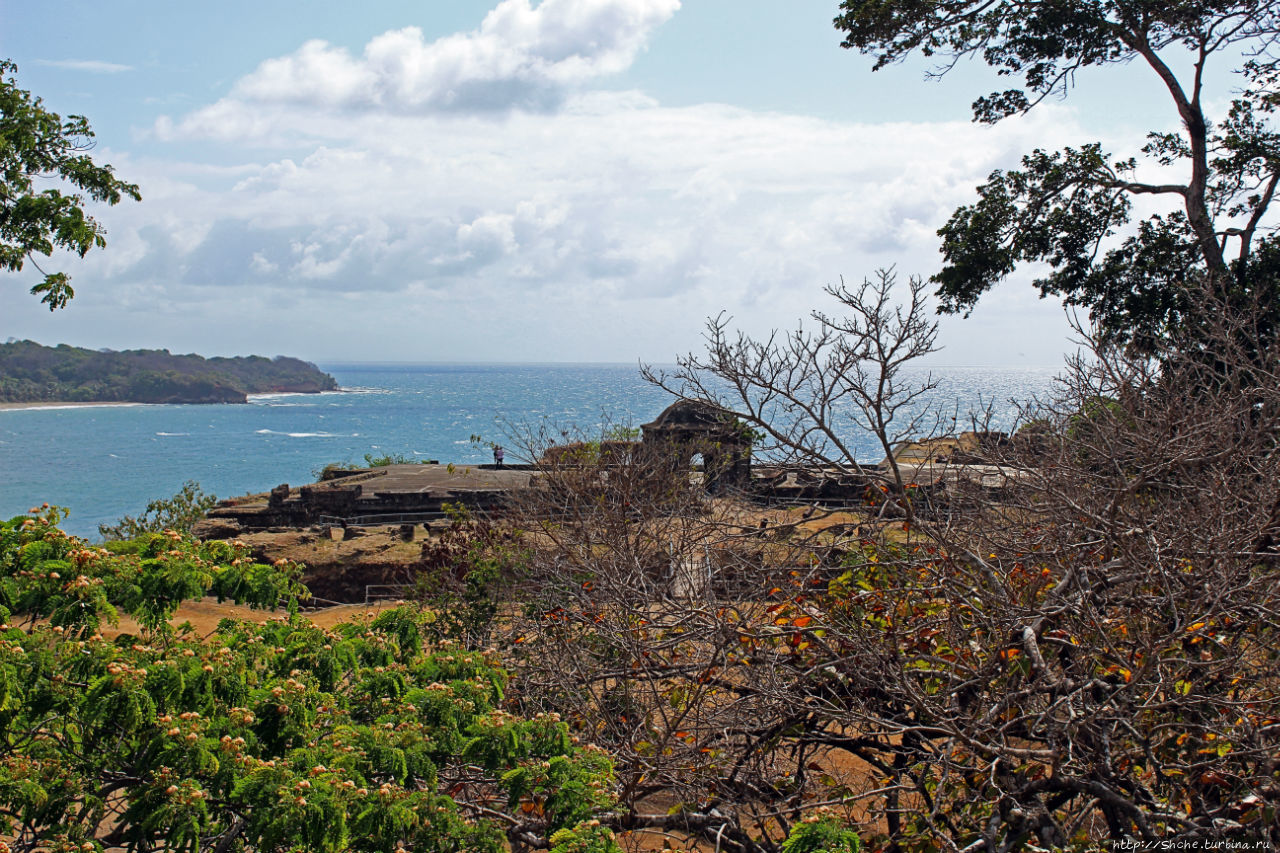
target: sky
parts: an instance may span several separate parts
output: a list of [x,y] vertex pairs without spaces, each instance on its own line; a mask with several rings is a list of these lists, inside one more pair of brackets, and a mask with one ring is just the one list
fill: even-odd
[[[1149,128],[1172,128],[1166,95],[1135,67],[1082,76],[1069,97],[990,128],[970,122],[970,101],[1002,85],[980,64],[963,65],[941,80],[928,80],[925,60],[871,73],[871,59],[839,47],[835,0],[395,0],[362,4],[324,0],[229,0],[207,5],[153,0],[0,0],[0,55],[18,63],[17,81],[58,113],[86,115],[98,136],[93,158],[141,187],[143,200],[92,211],[107,230],[107,248],[41,265],[70,272],[77,295],[66,310],[51,313],[27,292],[37,272],[0,273],[0,337],[112,349],[159,348],[210,355],[287,354],[318,361],[668,362],[701,346],[706,318],[725,314],[751,335],[794,326],[815,309],[835,309],[822,288],[894,267],[900,279],[934,274],[941,265],[936,231],[994,169],[1015,167],[1024,152],[1101,140],[1113,150],[1135,150]],[[941,317],[939,364],[1053,366],[1076,347],[1063,308],[1030,286],[1034,270],[1021,270],[983,298],[969,318]]]

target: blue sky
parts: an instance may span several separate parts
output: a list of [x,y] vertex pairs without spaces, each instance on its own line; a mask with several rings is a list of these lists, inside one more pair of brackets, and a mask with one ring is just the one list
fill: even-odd
[[[18,81],[59,112],[85,114],[99,135],[96,156],[141,185],[144,201],[95,212],[108,229],[108,249],[63,262],[79,293],[68,309],[51,315],[26,294],[33,270],[0,280],[0,336],[113,348],[158,347],[211,354],[293,354],[316,360],[665,361],[698,345],[703,318],[726,311],[751,332],[792,325],[822,302],[822,286],[894,264],[901,275],[930,275],[938,266],[936,230],[992,169],[1014,165],[1023,151],[1102,140],[1125,152],[1171,118],[1159,91],[1137,68],[1083,78],[1072,97],[991,129],[969,123],[968,103],[998,83],[984,67],[967,65],[941,82],[925,82],[922,62],[870,73],[871,60],[839,47],[834,0],[445,0],[356,4],[323,0],[193,4],[141,0],[0,2],[0,54],[19,63]],[[1061,308],[1036,296],[1025,270],[986,297],[970,319],[943,319],[943,363],[1055,365],[1072,346]]]

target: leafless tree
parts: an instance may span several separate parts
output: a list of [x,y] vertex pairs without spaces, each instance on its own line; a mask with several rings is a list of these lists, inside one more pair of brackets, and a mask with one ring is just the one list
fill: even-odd
[[1280,652],[1280,576],[1274,551],[1279,501],[1280,359],[1261,306],[1232,304],[1201,293],[1204,323],[1165,342],[1165,349],[1148,358],[1098,343],[1068,366],[1055,395],[1035,412],[1043,424],[1031,439],[1012,442],[1003,461],[1020,472],[1014,487],[932,541],[931,549],[888,551],[877,563],[851,567],[850,583],[827,599],[823,626],[833,654],[822,670],[834,673],[819,702],[820,713],[861,737],[863,751],[893,765],[882,802],[890,842],[924,837],[946,849],[991,850],[1096,846],[1123,840],[1277,839],[1274,816],[1280,803]]
[[705,355],[689,354],[678,358],[677,369],[669,374],[648,366],[642,370],[646,378],[680,398],[709,402],[738,414],[764,437],[758,452],[764,459],[834,467],[838,471],[873,477],[877,473],[859,463],[854,442],[858,433],[874,435],[889,464],[891,485],[899,498],[905,493],[906,480],[893,451],[901,441],[934,434],[940,415],[928,402],[938,384],[932,376],[913,378],[906,368],[936,350],[937,322],[929,316],[925,283],[916,276],[908,280],[905,305],[896,304],[896,274],[889,268],[851,289],[842,282],[825,289],[839,304],[844,314],[811,313],[817,329],[774,332],[762,341],[729,329],[730,319],[723,314],[707,322]]
[[[819,745],[802,742],[791,729],[808,711],[781,683],[795,674],[771,667],[752,651],[758,626],[779,622],[765,642],[788,642],[795,633],[782,627],[805,616],[793,599],[832,560],[822,555],[832,543],[802,536],[791,523],[760,531],[758,510],[729,498],[709,496],[669,446],[595,439],[520,451],[539,462],[536,486],[515,497],[514,511],[531,551],[530,584],[521,595],[522,612],[510,625],[508,650],[517,674],[515,697],[528,712],[553,711],[566,716],[580,736],[605,748],[616,758],[621,809],[614,826],[627,833],[678,833],[681,838],[700,837],[724,850],[757,853],[777,850],[788,829],[816,804],[807,793]],[[772,574],[796,574],[780,586]]]
[[759,531],[747,506],[700,492],[685,469],[634,445],[630,453],[589,442],[543,466],[543,486],[525,494],[534,586],[512,637],[521,704],[568,715],[579,733],[616,755],[623,798],[617,828],[684,833],[741,853],[776,851],[790,827],[824,803],[857,827],[873,850],[1091,850],[1122,841],[1264,840],[1276,844],[1280,792],[1280,458],[1280,358],[1261,307],[1216,301],[1205,292],[1205,322],[1149,358],[1098,343],[1068,366],[1053,397],[1031,412],[1039,428],[1014,437],[999,462],[1017,474],[1000,493],[978,492],[961,519],[903,542],[811,529],[795,516]]

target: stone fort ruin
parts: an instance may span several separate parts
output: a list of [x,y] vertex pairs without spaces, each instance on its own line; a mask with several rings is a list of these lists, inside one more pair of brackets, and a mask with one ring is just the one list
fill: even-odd
[[[511,491],[526,488],[537,475],[540,465],[475,465],[401,464],[333,472],[327,480],[295,488],[283,483],[266,494],[223,501],[209,513],[199,532],[206,538],[226,538],[243,531],[298,528],[327,525],[344,528],[387,524],[409,526],[442,518],[450,504],[482,511],[499,509]],[[574,454],[591,447],[594,464],[631,465],[637,458],[663,459],[699,478],[708,494],[738,494],[749,499],[774,503],[821,502],[839,505],[857,504],[880,479],[879,465],[856,470],[804,466],[754,465],[751,459],[753,432],[733,412],[701,401],[681,400],[669,406],[651,422],[641,425],[641,440],[551,446],[540,464],[574,464]],[[907,465],[910,479],[922,487],[945,487],[945,483],[970,482],[985,488],[1004,488],[1017,474],[999,466],[978,464],[978,460],[956,465],[928,455]]]

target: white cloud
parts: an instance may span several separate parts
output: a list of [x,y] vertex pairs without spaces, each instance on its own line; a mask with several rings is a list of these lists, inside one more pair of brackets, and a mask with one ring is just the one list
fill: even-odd
[[513,253],[518,248],[513,229],[514,214],[486,214],[469,223],[460,226],[457,231],[457,242],[467,257],[488,261]]
[[[116,163],[122,173],[142,182],[146,204],[111,209],[112,243],[130,250],[105,276],[138,289],[153,281],[211,323],[226,312],[225,300],[253,298],[235,320],[246,333],[271,337],[280,351],[353,358],[601,359],[666,358],[697,343],[703,317],[726,309],[753,331],[791,324],[821,300],[821,287],[843,275],[854,281],[884,265],[927,275],[938,267],[936,230],[993,168],[1012,165],[1023,150],[1077,140],[1080,131],[1070,110],[1052,106],[993,128],[966,123],[860,124],[710,105],[667,109],[632,93],[594,93],[570,100],[557,114],[515,112],[498,125],[481,116],[366,113],[356,122],[331,109],[300,105],[272,108],[226,101],[220,127],[206,133],[253,145],[280,139],[292,143],[273,160],[204,171],[176,162]],[[991,293],[966,329],[1012,313],[1052,349],[1056,311],[1020,282]],[[1003,339],[984,325],[988,348]],[[84,294],[100,286],[78,276]],[[375,328],[379,334],[351,336],[349,330]],[[322,347],[360,346],[358,351],[330,352]],[[296,347],[285,337],[298,328]]]
[[61,68],[65,70],[80,71],[97,74],[114,74],[133,70],[133,66],[97,60],[51,60],[37,59],[36,64],[49,67]]
[[307,42],[292,55],[265,60],[255,71],[236,83],[233,96],[250,101],[285,103],[296,102],[330,106],[372,104],[377,81],[373,71],[352,57],[345,49],[334,47],[319,39]]
[[[543,111],[560,106],[567,94],[588,81],[628,69],[652,32],[679,9],[681,0],[545,0],[535,7],[529,0],[504,0],[486,16],[478,29],[428,42],[417,26],[388,31],[370,40],[359,57],[321,40],[309,41],[292,54],[263,61],[255,71],[238,81],[227,99],[190,115],[186,122],[195,129],[218,121],[227,109],[227,101],[347,109],[377,109],[406,112],[498,112],[514,109]],[[159,128],[162,134],[173,132],[167,123]]]
[[[314,358],[660,360],[697,345],[704,317],[726,310],[751,332],[790,325],[821,300],[821,287],[842,276],[855,281],[882,266],[927,275],[939,267],[937,230],[993,168],[1013,166],[1024,151],[1081,141],[1074,112],[1053,104],[993,128],[964,122],[858,123],[708,104],[670,109],[642,93],[583,90],[591,81],[630,64],[650,33],[680,6],[673,0],[503,0],[476,30],[428,43],[413,27],[373,38],[359,56],[314,40],[290,55],[264,62],[220,101],[155,128],[161,140],[181,140],[173,156],[212,147],[226,164],[215,168],[173,160],[113,160],[121,174],[140,182],[146,202],[103,212],[111,230],[108,263],[69,261],[84,303],[108,313],[120,339],[143,334],[155,302],[185,307],[166,315],[166,327],[187,346],[218,351],[220,329]],[[1063,349],[1064,327],[1053,304],[1036,301],[1024,278],[985,297],[954,355],[964,361],[1001,361],[1002,321],[1038,347],[1041,363]],[[124,294],[115,306],[96,299],[105,292]]]
[[279,265],[271,261],[262,252],[254,252],[250,260],[250,269],[255,273],[262,275],[272,275],[279,271]]

